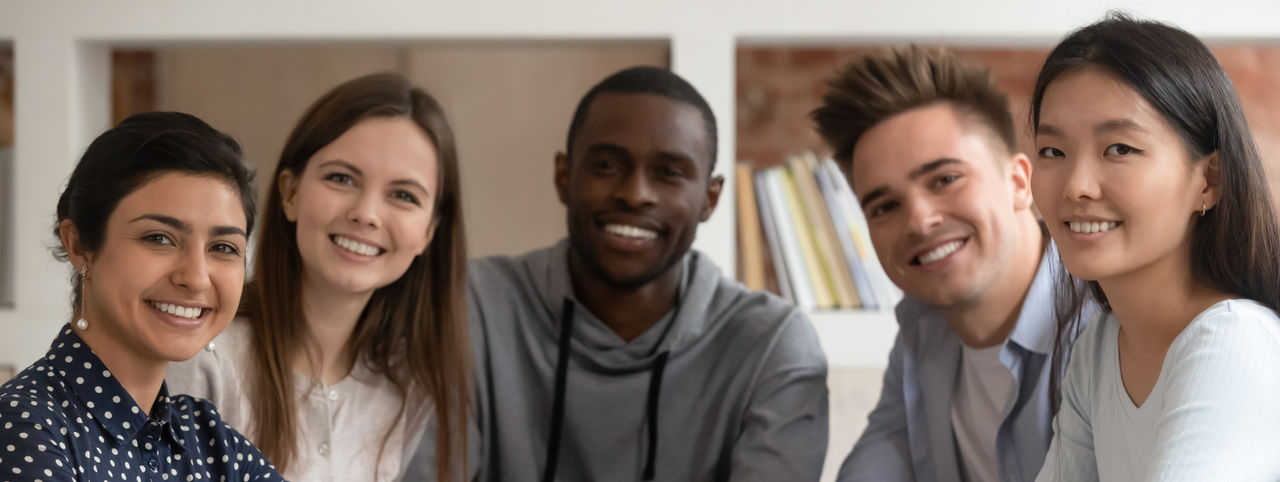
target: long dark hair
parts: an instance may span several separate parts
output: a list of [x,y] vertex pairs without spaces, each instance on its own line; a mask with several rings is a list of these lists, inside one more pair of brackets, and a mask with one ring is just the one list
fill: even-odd
[[306,348],[299,341],[308,339],[308,330],[301,308],[300,275],[303,269],[296,237],[296,224],[285,218],[278,178],[285,169],[300,178],[310,158],[357,123],[370,117],[403,117],[414,121],[432,140],[438,160],[438,193],[434,201],[435,234],[425,255],[415,257],[404,276],[375,291],[363,311],[349,343],[358,363],[369,363],[371,369],[388,377],[401,394],[401,415],[406,413],[407,401],[429,399],[436,416],[437,480],[450,480],[465,463],[465,454],[458,454],[455,447],[464,446],[470,356],[464,301],[466,259],[457,153],[453,135],[439,102],[398,74],[383,73],[365,76],[345,82],[322,96],[305,113],[288,138],[271,182],[255,262],[255,277],[248,286],[240,309],[251,320],[255,370],[251,371],[252,409],[257,424],[251,428],[254,442],[282,472],[297,456],[298,423],[291,372],[293,357]]
[[[1216,152],[1219,162],[1220,198],[1216,207],[1197,219],[1192,227],[1190,249],[1191,276],[1219,292],[1254,300],[1274,310],[1280,309],[1280,231],[1259,154],[1232,83],[1209,49],[1192,34],[1159,22],[1134,19],[1116,12],[1102,20],[1071,33],[1050,53],[1037,79],[1031,104],[1032,131],[1038,131],[1042,102],[1047,86],[1060,75],[1086,67],[1101,68],[1118,77],[1153,106],[1180,137],[1192,159],[1200,159]],[[1056,313],[1058,320],[1057,349],[1070,342],[1081,328],[1082,307],[1091,299],[1110,312],[1106,296],[1097,282],[1076,279],[1060,268]],[[1055,350],[1054,373],[1060,374],[1066,359],[1064,350]]]
[[[161,174],[174,172],[208,177],[223,181],[237,191],[246,220],[247,233],[251,231],[255,217],[255,190],[252,184],[252,172],[245,166],[240,146],[234,139],[192,115],[179,112],[149,112],[132,115],[98,136],[89,146],[72,172],[58,200],[53,234],[57,239],[61,222],[69,219],[76,228],[79,242],[87,252],[97,252],[104,244],[109,217],[124,198]],[[73,319],[80,316],[81,285],[79,273],[72,273]],[[66,247],[59,244],[53,248],[54,257],[64,262],[67,258]]]

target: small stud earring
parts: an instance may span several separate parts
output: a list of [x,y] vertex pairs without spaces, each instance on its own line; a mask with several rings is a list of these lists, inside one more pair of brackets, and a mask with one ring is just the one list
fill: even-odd
[[211,340],[212,341],[208,342],[204,349],[205,351],[213,353],[215,349],[215,342]]
[[80,317],[75,323],[75,327],[80,331],[88,330],[89,324],[85,318],[86,314],[85,309],[85,300],[87,296],[86,286],[87,282],[88,263],[82,265],[79,271],[81,276],[81,290]]

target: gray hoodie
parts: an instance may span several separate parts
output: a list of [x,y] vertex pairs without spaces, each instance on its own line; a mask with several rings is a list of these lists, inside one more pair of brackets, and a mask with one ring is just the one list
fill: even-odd
[[[476,367],[476,401],[469,455],[472,481],[545,481],[551,464],[555,481],[818,481],[828,441],[828,411],[825,358],[812,325],[802,313],[773,295],[751,291],[724,276],[710,260],[694,251],[685,256],[679,306],[638,338],[625,342],[575,299],[568,269],[567,240],[517,258],[497,257],[471,261],[468,302]],[[427,480],[434,469],[433,433],[429,431],[405,480]],[[559,344],[563,332],[569,332],[567,345]]]

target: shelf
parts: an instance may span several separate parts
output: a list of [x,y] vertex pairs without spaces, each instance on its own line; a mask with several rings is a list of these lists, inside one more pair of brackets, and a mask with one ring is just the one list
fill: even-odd
[[885,367],[899,327],[892,309],[874,311],[855,310],[816,311],[808,314],[817,332],[830,367]]

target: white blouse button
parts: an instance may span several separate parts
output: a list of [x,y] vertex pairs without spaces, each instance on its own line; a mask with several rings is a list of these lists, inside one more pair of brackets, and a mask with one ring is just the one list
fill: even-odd
[[327,456],[329,451],[329,445],[326,443],[324,443],[319,446],[318,451],[321,456]]

